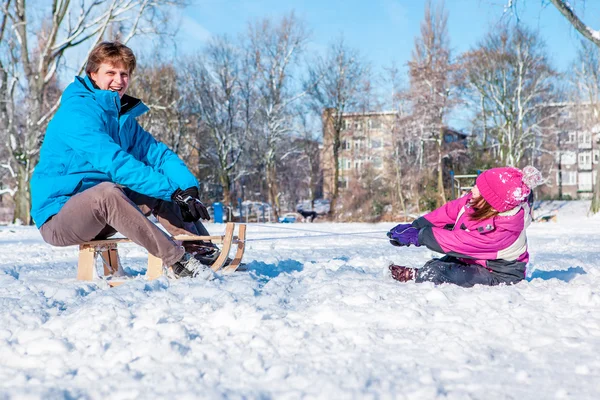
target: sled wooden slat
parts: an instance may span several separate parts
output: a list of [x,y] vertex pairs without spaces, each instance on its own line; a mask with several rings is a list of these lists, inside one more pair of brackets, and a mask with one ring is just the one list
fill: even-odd
[[227,273],[232,273],[236,271],[239,267],[244,254],[245,246],[246,229],[246,225],[240,225],[239,228],[237,242],[237,249],[234,260],[223,270]]
[[236,225],[228,223],[226,226],[225,234],[225,238],[229,238],[232,240],[224,240],[220,255],[215,261],[211,267],[212,270],[216,272],[221,268],[227,259],[231,246],[233,239],[233,232]]
[[103,260],[104,274],[106,276],[115,274],[119,272],[119,265],[117,249],[116,245],[108,250],[102,251],[101,256]]
[[88,281],[94,279],[94,274],[95,250],[90,247],[80,247],[79,254],[79,261],[77,277],[78,280],[84,280]]
[[[117,247],[118,243],[128,243],[133,242],[128,238],[117,238],[113,239],[98,240],[82,243],[79,247],[79,255],[77,280],[92,281],[98,278],[98,274],[95,268],[96,257],[99,253],[102,259],[104,276],[109,278],[105,281],[112,287],[120,285],[132,279],[124,273],[119,260]],[[189,235],[176,235],[171,238],[178,241],[210,241],[217,244],[221,244],[221,253],[211,267],[214,271],[218,271],[226,262],[232,244],[237,244],[235,258],[225,271],[232,272],[237,269],[243,257],[246,228],[243,224],[238,226],[239,235],[234,237],[235,223],[227,223],[224,235],[199,236]],[[164,273],[164,267],[161,259],[149,253],[145,279],[152,280],[161,277]]]

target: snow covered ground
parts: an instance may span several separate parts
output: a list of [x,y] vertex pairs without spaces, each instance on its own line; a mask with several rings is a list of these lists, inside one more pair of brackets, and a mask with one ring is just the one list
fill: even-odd
[[[146,398],[275,399],[321,398],[328,399],[600,399],[600,216],[586,218],[587,202],[572,202],[559,209],[558,222],[538,223],[529,228],[531,278],[515,286],[462,288],[453,286],[394,282],[385,270],[389,261],[419,267],[432,255],[424,248],[399,249],[389,245],[383,233],[394,224],[329,224],[251,225],[245,259],[251,271],[209,281],[160,279],[152,282],[138,280],[111,290],[75,280],[77,248],[54,248],[44,243],[34,227],[0,227],[0,399]],[[127,270],[139,273],[145,270],[145,252],[134,245],[123,245],[120,253]],[[341,233],[314,239],[319,233],[294,231],[289,228]],[[212,234],[223,232],[223,225],[207,225]],[[379,232],[371,235],[345,235],[354,232]]]

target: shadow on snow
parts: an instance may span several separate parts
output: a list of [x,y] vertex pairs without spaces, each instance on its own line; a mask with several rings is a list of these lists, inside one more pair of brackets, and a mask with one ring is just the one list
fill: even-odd
[[583,275],[587,273],[582,267],[578,266],[576,267],[570,267],[566,270],[553,270],[549,271],[539,270],[535,270],[525,279],[528,281],[535,279],[540,279],[544,280],[557,279],[566,282],[570,281],[579,275]]

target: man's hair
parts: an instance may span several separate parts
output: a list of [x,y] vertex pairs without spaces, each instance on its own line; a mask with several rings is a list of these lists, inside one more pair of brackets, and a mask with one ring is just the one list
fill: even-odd
[[129,72],[131,74],[134,70],[136,66],[136,58],[132,50],[124,44],[117,42],[101,42],[92,49],[87,61],[85,71],[88,76],[92,73],[98,72],[101,64],[104,63],[110,64],[116,66],[120,64],[124,66]]
[[484,196],[480,196],[476,199],[471,199],[470,201],[472,206],[474,210],[470,217],[473,220],[479,221],[493,217],[500,213],[492,207],[483,197]]

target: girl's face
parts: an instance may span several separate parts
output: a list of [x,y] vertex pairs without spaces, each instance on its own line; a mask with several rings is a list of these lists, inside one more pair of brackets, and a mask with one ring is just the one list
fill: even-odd
[[480,197],[480,193],[479,190],[476,185],[474,185],[471,190],[472,195],[472,199],[475,200],[479,198]]

